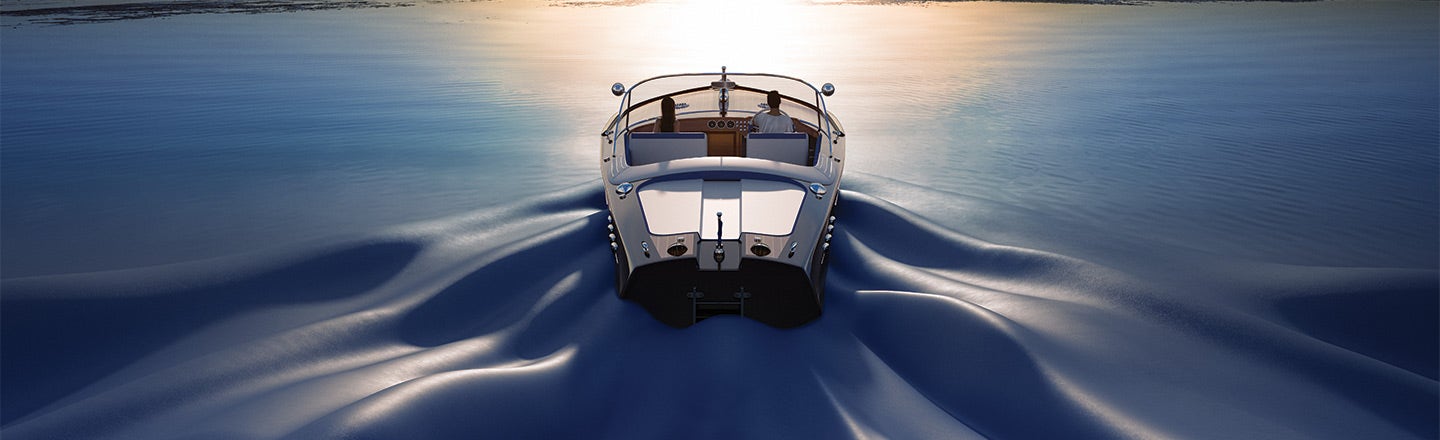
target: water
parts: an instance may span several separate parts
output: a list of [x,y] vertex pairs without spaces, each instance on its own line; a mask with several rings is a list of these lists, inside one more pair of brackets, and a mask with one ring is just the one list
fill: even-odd
[[[682,10],[679,4],[573,8],[470,4],[393,9],[260,15],[206,15],[76,26],[23,26],[5,30],[3,100],[4,258],[7,275],[73,272],[191,260],[459,213],[575,185],[591,185],[595,132],[614,104],[606,86],[674,70],[771,70],[840,85],[834,104],[848,125],[855,145],[851,170],[1035,211],[1040,215],[1093,228],[1095,236],[1157,242],[1250,259],[1320,265],[1434,267],[1437,260],[1437,52],[1432,3],[1337,3],[1318,4],[1099,6],[1036,5],[824,6],[779,5],[816,25],[779,27],[776,40],[804,42],[804,49],[766,54],[737,40],[712,46],[711,37],[651,38],[649,20]],[[876,13],[905,26],[874,26]]]
[[352,24],[358,17],[290,14],[266,16],[263,28],[249,16],[189,17],[172,21],[137,21],[102,25],[6,30],[4,78],[4,225],[6,273],[68,272],[151,264],[227,254],[464,211],[556,188],[545,181],[586,182],[577,166],[565,171],[546,164],[572,162],[561,145],[578,154],[577,127],[551,131],[546,106],[564,99],[545,100],[502,87],[493,77],[434,55],[421,34],[396,41],[405,32]]
[[[348,435],[635,437],[741,436],[1036,437],[1424,438],[1436,435],[1436,272],[1440,254],[1440,6],[1433,2],[1348,2],[1115,6],[989,3],[859,4],[664,2],[566,7],[501,1],[273,14],[208,14],[47,27],[4,16],[0,42],[0,237],[5,382],[0,422],[6,438],[212,436],[321,438]],[[767,71],[838,85],[830,104],[847,128],[849,160],[824,317],[789,332],[723,316],[685,330],[668,329],[612,294],[595,150],[602,124],[618,105],[608,86],[664,73],[720,69]],[[717,411],[741,416],[738,425],[687,417]],[[719,6],[756,13],[714,17]],[[627,396],[635,411],[613,407],[615,396]]]

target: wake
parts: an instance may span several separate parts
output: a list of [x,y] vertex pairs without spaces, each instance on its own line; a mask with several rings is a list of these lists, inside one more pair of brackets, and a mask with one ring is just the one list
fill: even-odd
[[1194,437],[1267,438],[1423,438],[1437,436],[1436,271],[1357,269],[1146,260],[1114,267],[1072,256],[978,240],[873,196],[847,189],[841,202],[823,317],[798,329],[782,330],[734,316],[715,317],[688,329],[669,328],[615,295],[601,199],[592,189],[557,193],[527,203],[377,232],[226,258],[131,270],[3,280],[0,302],[3,434],[8,438],[461,438],[485,437],[717,438],[1118,438]]

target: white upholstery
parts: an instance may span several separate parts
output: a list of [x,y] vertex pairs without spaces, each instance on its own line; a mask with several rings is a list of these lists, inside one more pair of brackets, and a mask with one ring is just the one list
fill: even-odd
[[715,212],[723,212],[723,239],[736,239],[743,233],[755,233],[776,236],[792,234],[796,217],[806,198],[806,190],[793,182],[766,179],[704,180],[698,179],[666,180],[642,184],[638,190],[643,213],[650,233],[657,235],[668,235],[699,232],[702,239],[714,239],[721,224],[716,221]]
[[657,235],[669,235],[700,231],[703,194],[702,180],[696,179],[652,182],[641,186],[638,191],[643,213],[650,232]]
[[629,135],[627,141],[626,149],[629,164],[633,166],[651,164],[684,158],[707,157],[707,141],[704,133],[650,133],[636,132]]
[[803,133],[752,133],[747,136],[746,157],[765,159],[804,166],[808,164],[809,152],[809,144],[808,137]]

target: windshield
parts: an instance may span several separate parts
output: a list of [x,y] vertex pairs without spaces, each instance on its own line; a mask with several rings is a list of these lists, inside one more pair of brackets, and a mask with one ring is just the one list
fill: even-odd
[[765,110],[766,94],[773,89],[782,95],[781,110],[796,120],[823,133],[828,131],[821,128],[824,117],[822,112],[823,106],[815,89],[808,84],[795,79],[770,76],[756,76],[748,74],[730,74],[725,77],[735,85],[724,91],[710,85],[720,80],[721,74],[696,74],[653,79],[637,84],[628,93],[624,104],[630,108],[620,116],[619,127],[611,127],[621,131],[652,121],[660,115],[659,99],[668,96],[675,99],[677,117],[718,116],[723,112],[723,116],[745,118]]

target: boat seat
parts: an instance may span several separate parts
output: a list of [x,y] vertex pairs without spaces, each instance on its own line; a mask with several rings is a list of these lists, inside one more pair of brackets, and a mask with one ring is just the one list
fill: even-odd
[[685,158],[702,157],[707,157],[707,145],[706,134],[702,132],[664,132],[660,133],[632,132],[627,135],[626,144],[626,156],[631,166],[650,164]]
[[808,136],[804,133],[751,133],[747,135],[746,152],[747,157],[764,159],[804,166],[809,164],[810,148]]

